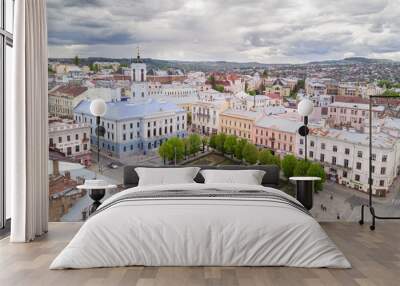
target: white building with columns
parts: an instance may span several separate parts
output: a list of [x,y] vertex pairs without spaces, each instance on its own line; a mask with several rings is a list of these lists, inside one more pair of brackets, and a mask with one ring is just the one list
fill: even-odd
[[[111,156],[119,158],[136,153],[144,153],[157,148],[165,141],[172,137],[179,137],[184,138],[187,134],[187,112],[173,103],[160,100],[149,99],[138,101],[123,101],[107,102],[107,112],[101,119],[101,125],[105,127],[105,136],[100,139],[100,148]],[[96,121],[90,110],[90,101],[82,101],[74,110],[74,118],[77,123],[89,123],[91,127],[90,132],[92,142],[96,142],[97,138],[95,133]]]
[[[321,163],[324,167],[329,179],[344,185],[364,192],[368,192],[369,157],[369,135],[365,133],[360,133],[352,131],[333,129],[311,128],[308,138],[308,159]],[[380,132],[373,136],[373,195],[385,196],[389,188],[400,171],[400,140],[386,133]],[[304,138],[297,134],[296,143],[296,155],[301,158],[304,158],[305,146]]]

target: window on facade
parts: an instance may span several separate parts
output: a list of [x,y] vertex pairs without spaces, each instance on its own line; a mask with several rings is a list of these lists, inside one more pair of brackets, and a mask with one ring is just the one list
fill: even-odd
[[359,162],[357,162],[356,165],[356,169],[361,170],[362,166],[363,165]]
[[333,147],[333,152],[337,152],[337,146],[335,144]]
[[324,150],[325,150],[326,146],[325,143],[321,143],[321,149]]
[[75,152],[80,152],[80,147],[81,146],[77,145],[75,147]]
[[304,140],[302,139],[300,139],[300,145],[303,145],[304,144]]
[[314,147],[314,143],[315,145],[314,141],[310,141],[310,146],[313,147]]
[[382,162],[387,162],[387,155],[383,155],[382,158]]
[[342,178],[347,178],[348,174],[347,176],[347,171],[343,171],[342,176],[344,177]]
[[381,175],[385,175],[386,173],[386,169],[387,168],[383,167],[381,169]]
[[379,186],[383,187],[385,185],[385,181],[384,180],[380,180],[379,185]]
[[363,156],[363,152],[362,151],[358,151],[357,154],[357,156],[358,158],[362,158]]
[[335,165],[336,165],[336,157],[332,157],[332,164]]
[[325,160],[325,155],[324,154],[320,154],[320,162],[324,162]]
[[355,181],[359,182],[360,180],[360,175],[356,174],[354,180],[355,178]]
[[349,166],[349,160],[348,159],[344,159],[344,167],[348,168]]
[[67,137],[67,142],[70,142],[71,139],[69,134]]
[[345,148],[345,154],[348,155],[350,154],[350,149],[349,148]]

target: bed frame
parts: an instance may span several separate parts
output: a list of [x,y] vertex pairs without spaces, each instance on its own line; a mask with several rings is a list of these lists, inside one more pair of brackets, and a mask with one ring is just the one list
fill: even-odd
[[[279,188],[279,176],[280,170],[277,166],[273,165],[266,165],[244,166],[233,165],[215,166],[158,166],[158,167],[138,165],[129,165],[124,167],[123,182],[124,188],[129,188],[138,186],[139,179],[138,175],[135,170],[136,167],[161,168],[171,168],[194,167],[199,167],[203,170],[207,169],[230,170],[262,170],[266,172],[264,176],[262,181],[262,185],[268,187]],[[195,178],[195,182],[200,183],[204,183],[204,178],[199,172]]]

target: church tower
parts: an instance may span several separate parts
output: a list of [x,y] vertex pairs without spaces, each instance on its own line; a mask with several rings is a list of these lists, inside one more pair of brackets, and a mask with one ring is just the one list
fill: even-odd
[[138,99],[147,97],[148,93],[148,85],[146,76],[147,72],[146,64],[141,60],[140,55],[139,46],[137,49],[137,55],[136,59],[132,62],[131,67],[131,79],[132,83],[131,87],[132,95],[132,99]]
[[131,65],[132,72],[131,73],[131,80],[134,82],[145,82],[146,80],[146,72],[147,74],[146,64],[141,60],[140,55],[139,46],[137,49],[137,56],[133,63]]

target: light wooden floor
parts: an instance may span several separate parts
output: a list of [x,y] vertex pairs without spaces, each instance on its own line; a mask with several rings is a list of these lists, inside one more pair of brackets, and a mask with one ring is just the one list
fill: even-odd
[[165,285],[169,286],[190,285],[224,285],[228,286],[243,285],[247,286],[276,285],[379,285],[387,286],[400,284],[400,223],[379,222],[375,232],[371,232],[367,225],[361,226],[354,223],[323,223],[323,227],[354,266],[351,270],[328,269],[305,269],[281,267],[134,267],[100,269],[51,271],[47,269],[54,257],[58,254],[80,227],[81,223],[51,223],[49,234],[39,240],[29,244],[10,244],[7,238],[0,241],[0,286],[35,285],[66,285],[70,286],[81,285],[138,285],[142,286]]

